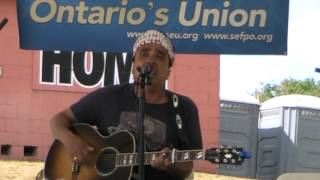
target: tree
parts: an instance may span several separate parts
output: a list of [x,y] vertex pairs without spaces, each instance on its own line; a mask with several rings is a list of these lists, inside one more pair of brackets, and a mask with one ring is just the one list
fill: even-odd
[[271,98],[278,96],[293,94],[298,94],[315,96],[320,97],[320,81],[316,81],[313,79],[308,78],[304,80],[298,80],[290,78],[291,79],[285,79],[278,84],[272,83],[262,84],[262,88],[260,90],[256,90],[255,95],[259,98],[260,102],[263,102]]

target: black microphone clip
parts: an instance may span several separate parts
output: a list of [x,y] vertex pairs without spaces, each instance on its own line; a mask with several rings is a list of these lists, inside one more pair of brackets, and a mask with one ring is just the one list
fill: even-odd
[[154,70],[152,65],[148,63],[147,63],[142,66],[143,67],[139,66],[138,65],[137,70],[140,74],[141,79],[138,81],[140,81],[139,83],[144,86],[145,85],[151,85],[152,81],[151,79],[154,74]]
[[140,66],[136,68],[138,69],[137,70],[140,74],[142,76],[151,78],[154,74],[154,70],[152,65],[148,63],[144,64],[141,68]]

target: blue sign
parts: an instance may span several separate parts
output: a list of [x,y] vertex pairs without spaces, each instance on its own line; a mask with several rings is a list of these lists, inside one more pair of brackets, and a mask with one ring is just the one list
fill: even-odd
[[177,53],[208,54],[287,54],[288,15],[289,5],[289,0],[167,0],[156,1],[152,0],[110,0],[106,1],[98,0],[18,0],[18,16],[21,48],[30,49],[76,51],[117,52],[131,52],[134,41],[140,33],[150,29],[157,29],[166,33],[172,40]]

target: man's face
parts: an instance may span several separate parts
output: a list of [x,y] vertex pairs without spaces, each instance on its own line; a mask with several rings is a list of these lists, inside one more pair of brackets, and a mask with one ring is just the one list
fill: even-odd
[[136,69],[140,66],[141,67],[145,64],[151,64],[153,68],[154,72],[154,74],[152,78],[152,84],[164,84],[165,80],[169,77],[170,70],[169,72],[169,58],[167,49],[166,49],[160,45],[152,43],[147,44],[143,45],[142,46],[138,48],[136,53],[135,58],[133,65],[133,70],[134,78],[136,81],[139,74]]

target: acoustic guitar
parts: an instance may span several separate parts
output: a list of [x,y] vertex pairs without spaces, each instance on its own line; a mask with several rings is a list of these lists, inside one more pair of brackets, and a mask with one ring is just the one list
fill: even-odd
[[[108,136],[104,136],[97,131],[96,129],[85,123],[76,123],[71,128],[75,134],[92,146],[95,149],[87,155],[81,162],[81,164],[75,163],[69,155],[64,146],[59,140],[55,140],[50,148],[46,159],[44,171],[45,178],[51,180],[92,180],[96,179],[109,180],[127,180],[131,177],[133,166],[138,166],[139,158],[136,148],[135,137],[128,131],[119,131]],[[247,152],[238,147],[222,147],[220,148],[213,148],[206,150],[201,149],[193,150],[178,150],[174,149],[169,152],[165,152],[165,155],[170,158],[171,162],[176,163],[197,160],[207,160],[216,164],[222,164],[241,165],[244,160],[250,158],[250,153]],[[164,155],[164,152],[145,152],[144,162],[146,166],[158,155]]]

